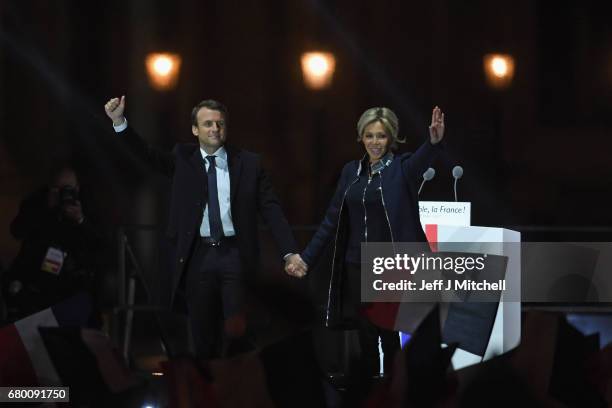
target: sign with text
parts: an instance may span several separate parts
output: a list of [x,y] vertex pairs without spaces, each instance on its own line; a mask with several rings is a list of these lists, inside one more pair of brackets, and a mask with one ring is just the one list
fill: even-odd
[[420,220],[423,227],[428,224],[460,226],[470,226],[471,220],[471,202],[458,202],[436,201],[419,201],[419,208]]

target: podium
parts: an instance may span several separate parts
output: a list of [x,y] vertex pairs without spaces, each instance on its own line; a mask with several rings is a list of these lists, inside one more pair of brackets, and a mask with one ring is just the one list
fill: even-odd
[[[507,257],[506,282],[507,293],[513,293],[512,299],[506,299],[503,293],[496,309],[488,308],[495,314],[488,340],[484,339],[483,352],[478,354],[462,349],[460,344],[452,359],[453,367],[457,369],[483,361],[513,349],[520,343],[521,325],[520,282],[521,252],[520,244],[521,238],[520,232],[502,228],[475,226],[470,226],[470,203],[460,202],[419,202],[422,224],[431,247],[436,251],[458,251],[472,253],[483,253]],[[453,313],[453,307],[461,308],[461,304],[447,303],[441,305],[443,339],[453,325],[460,332],[462,324],[469,324],[470,312],[463,313],[463,320],[460,325],[455,319],[461,314]],[[401,308],[409,314],[410,303],[404,303]],[[472,303],[473,307],[478,308],[478,303]],[[462,333],[453,333],[461,338]],[[487,309],[485,304],[479,309]]]

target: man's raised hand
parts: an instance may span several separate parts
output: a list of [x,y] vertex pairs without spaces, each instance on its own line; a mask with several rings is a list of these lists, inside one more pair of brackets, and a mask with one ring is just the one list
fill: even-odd
[[121,96],[121,98],[112,98],[105,104],[104,108],[107,115],[113,122],[113,126],[119,126],[125,122],[124,112],[125,108],[125,96]]

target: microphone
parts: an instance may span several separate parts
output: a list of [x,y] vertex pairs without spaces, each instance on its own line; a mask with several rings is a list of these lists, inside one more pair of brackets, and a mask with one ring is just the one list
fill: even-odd
[[420,195],[422,189],[426,181],[429,181],[434,178],[435,174],[435,169],[434,169],[431,167],[429,167],[423,174],[423,182],[422,182],[417,195]]
[[458,201],[457,196],[457,183],[459,179],[463,176],[463,172],[464,172],[462,167],[457,165],[452,169],[452,173],[454,180],[454,190],[455,202],[457,202]]

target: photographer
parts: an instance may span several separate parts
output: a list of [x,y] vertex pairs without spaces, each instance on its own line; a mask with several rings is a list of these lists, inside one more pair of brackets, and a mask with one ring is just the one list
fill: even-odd
[[10,269],[3,279],[3,283],[10,320],[17,319],[48,307],[81,290],[92,291],[98,256],[102,242],[96,228],[85,214],[80,197],[80,188],[75,171],[70,167],[63,167],[53,173],[48,185],[38,190],[23,200],[20,206],[19,213],[11,223],[10,232],[17,239],[22,241],[22,246]]

